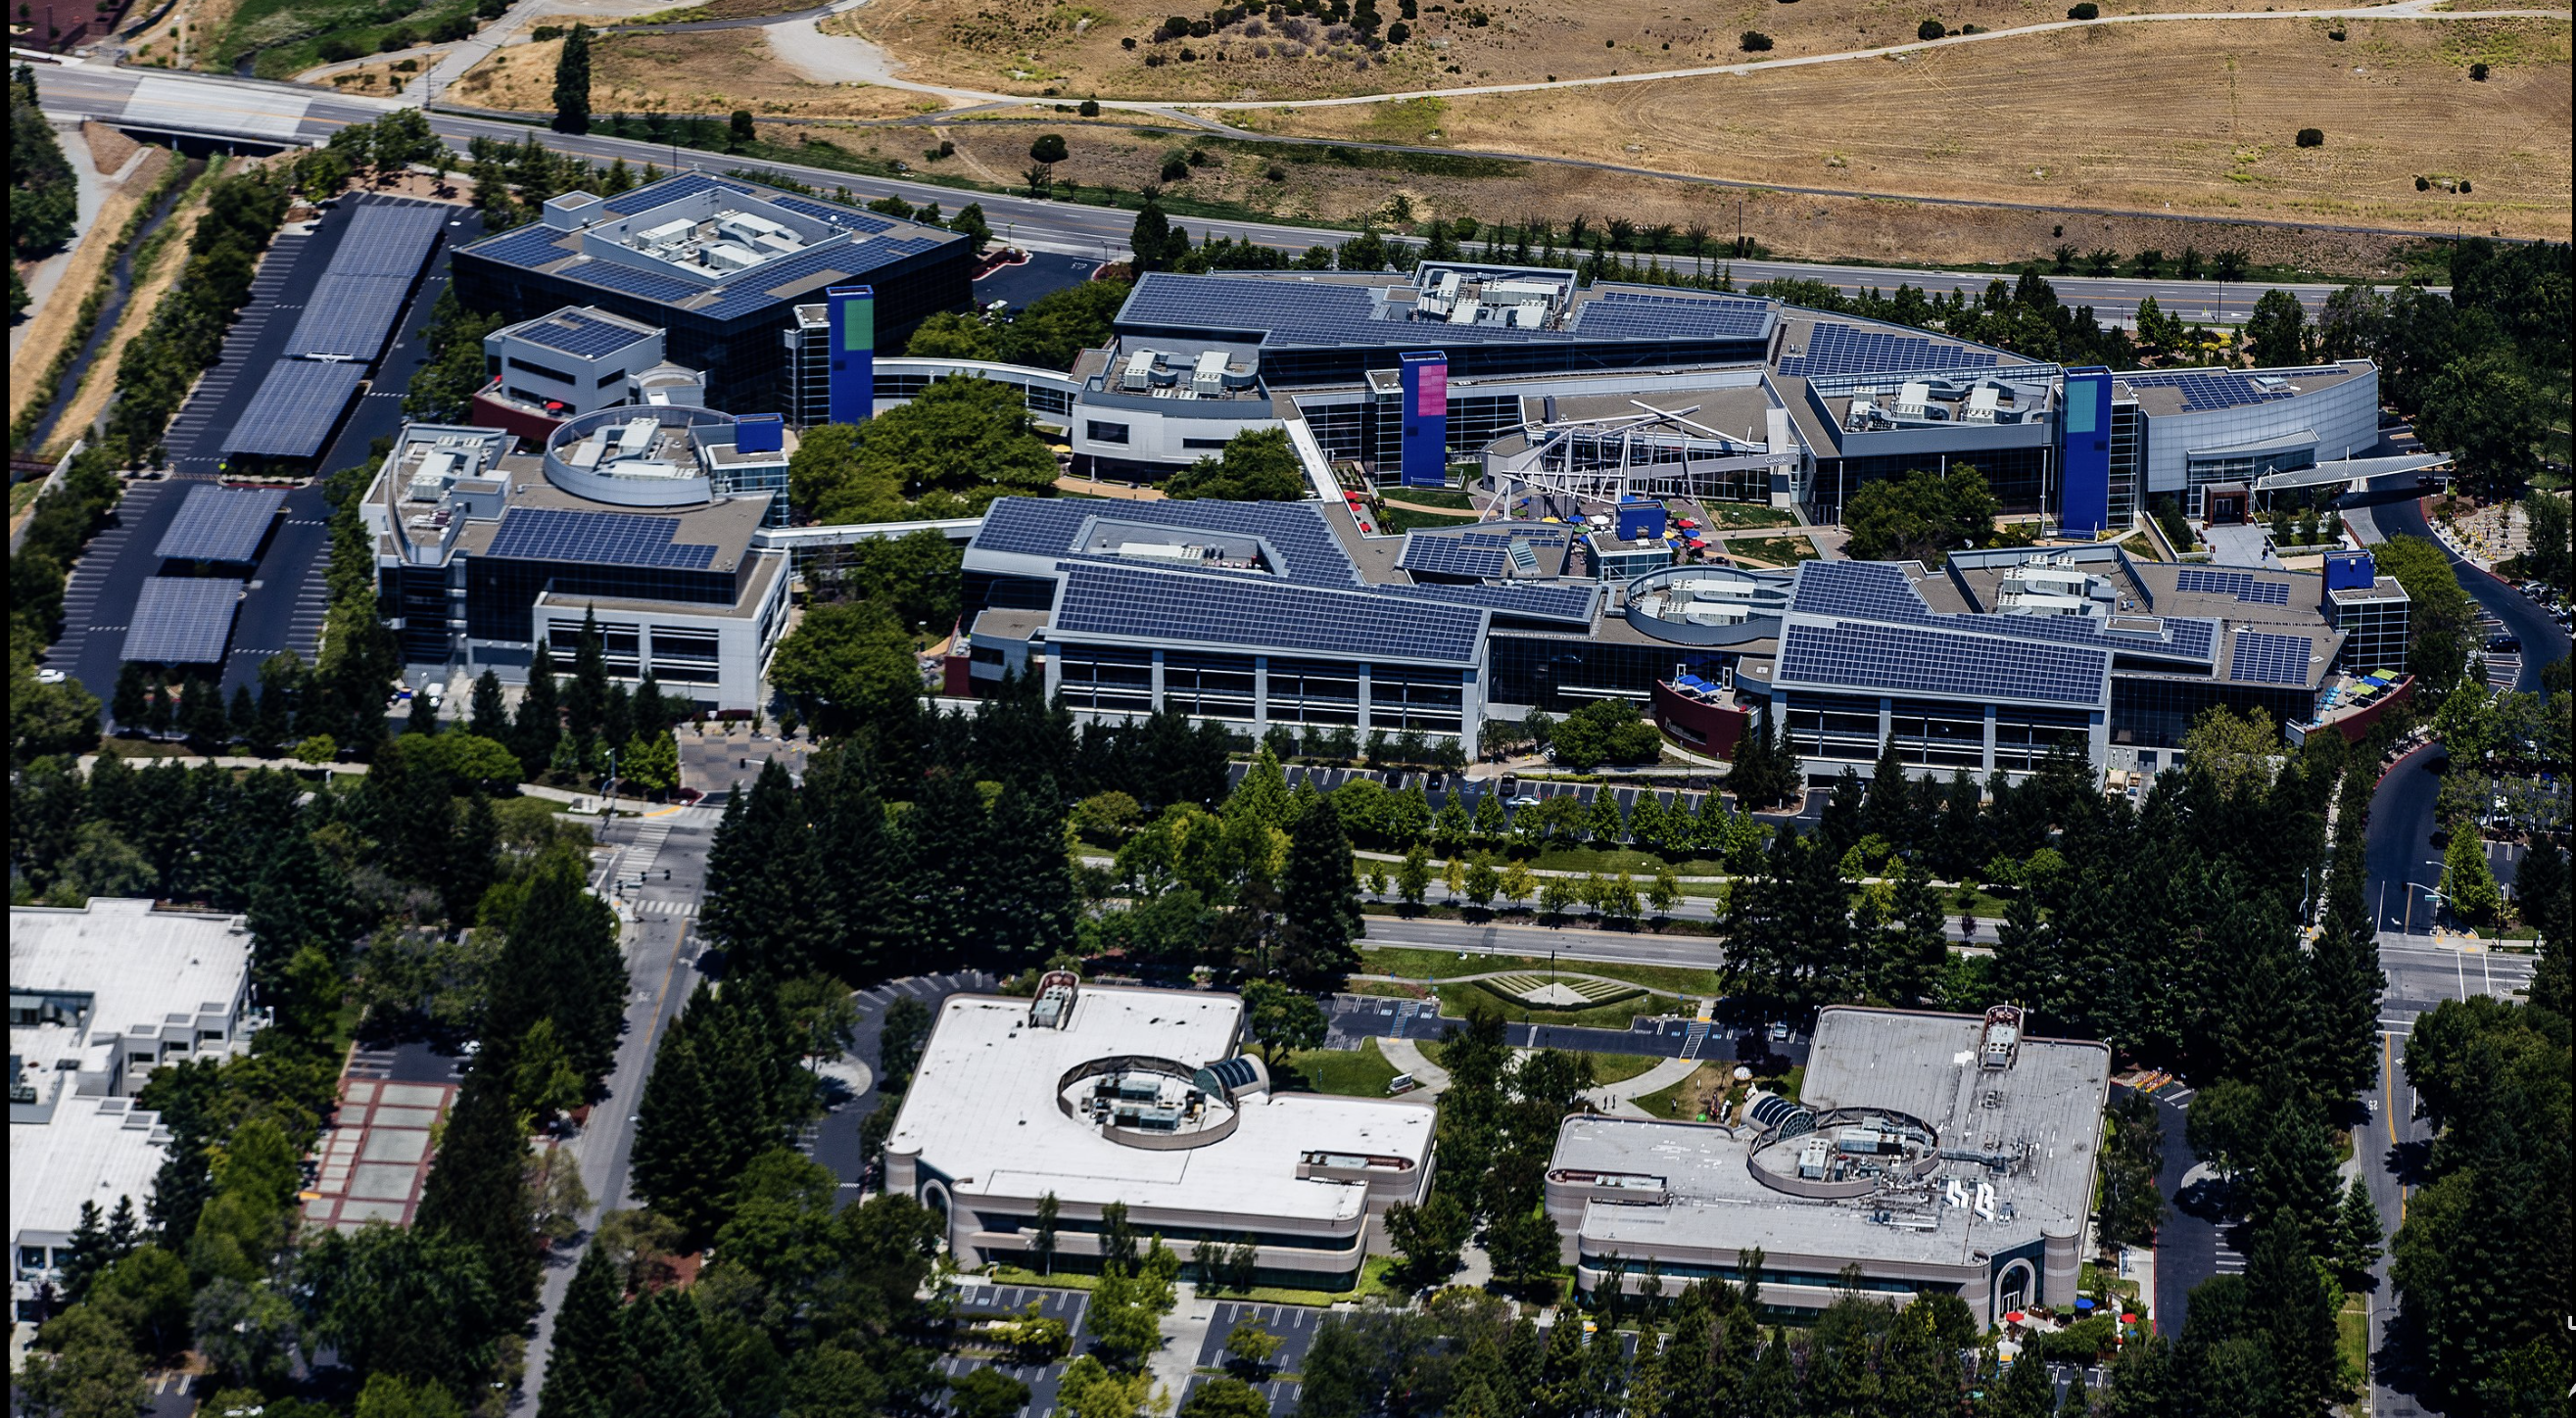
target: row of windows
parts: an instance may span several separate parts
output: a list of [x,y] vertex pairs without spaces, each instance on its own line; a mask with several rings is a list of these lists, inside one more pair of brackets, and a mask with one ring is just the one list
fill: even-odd
[[[1364,1235],[1359,1230],[1343,1236],[1244,1230],[1240,1228],[1155,1225],[1135,1227],[1137,1233],[1158,1236],[1170,1247],[1209,1241],[1223,1245],[1252,1244],[1263,1247],[1343,1253],[1359,1250]],[[1006,1234],[1030,1234],[1038,1228],[1036,1216],[975,1212],[981,1230]],[[1105,1228],[1099,1220],[1060,1217],[1055,1225],[1058,1234],[1101,1234]]]
[[[1901,1279],[1866,1276],[1848,1277],[1842,1273],[1811,1272],[1764,1267],[1757,1273],[1761,1284],[1859,1290],[1866,1292],[1895,1294],[1932,1293],[1957,1293],[1955,1287]],[[1742,1280],[1742,1267],[1672,1262],[1660,1262],[1653,1267],[1653,1273],[1668,1280],[1684,1281],[1703,1279]],[[1598,1271],[1615,1262],[1626,1274],[1635,1278],[1649,1273],[1647,1264],[1613,1255],[1597,1255],[1586,1251],[1580,1258],[1581,1266]]]
[[509,368],[569,386],[577,382],[571,373],[542,364],[512,356],[506,361]]

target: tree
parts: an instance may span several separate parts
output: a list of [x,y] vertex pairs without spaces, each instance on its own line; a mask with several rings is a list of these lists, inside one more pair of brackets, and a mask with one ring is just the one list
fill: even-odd
[[2382,1254],[2382,1244],[2386,1234],[2381,1219],[2362,1179],[2357,1177],[2349,1184],[2337,1220],[2334,1251],[2334,1263],[2347,1289],[2360,1289],[2367,1283],[2370,1269]]
[[1266,1373],[1270,1364],[1282,1347],[1282,1339],[1253,1320],[1245,1319],[1237,1323],[1228,1333],[1225,1345],[1227,1364],[1241,1378],[1258,1379]]
[[737,109],[730,115],[728,136],[732,146],[738,149],[757,140],[757,130],[754,115],[747,109]]
[[1242,987],[1247,1017],[1247,1032],[1262,1048],[1265,1059],[1275,1067],[1280,1053],[1319,1049],[1325,1041],[1328,1023],[1317,999],[1270,980],[1249,980]]
[[77,1306],[45,1323],[17,1378],[18,1406],[23,1413],[51,1418],[127,1418],[147,1406],[143,1360],[137,1355],[128,1337],[100,1312],[89,1306]]
[[1351,942],[1365,933],[1350,845],[1330,798],[1318,796],[1309,804],[1291,829],[1289,851],[1280,886],[1283,907],[1281,964],[1290,982],[1317,988],[1336,987],[1358,961]]
[[590,94],[591,80],[590,53],[591,33],[586,24],[576,23],[565,39],[558,58],[553,95],[555,114],[552,125],[554,131],[572,134],[587,133],[590,125]]
[[1549,740],[1558,761],[1581,772],[1600,762],[1651,763],[1659,757],[1663,738],[1652,724],[1638,717],[1634,706],[1623,700],[1602,699],[1581,707],[1553,726]]
[[[1035,433],[1018,387],[981,378],[951,375],[937,379],[912,400],[871,420],[858,430],[854,482],[860,488],[892,487],[896,496],[912,501],[922,515],[973,515],[995,496],[1013,493],[1038,494],[1051,487],[1058,471],[1053,451]],[[827,493],[810,509],[822,518],[835,501]]]
[[1178,1408],[1179,1418],[1267,1418],[1271,1411],[1270,1399],[1241,1378],[1230,1375],[1218,1375],[1200,1382]]
[[423,1192],[416,1224],[425,1231],[472,1245],[501,1303],[517,1309],[533,1306],[539,1279],[538,1258],[529,1241],[535,1227],[523,1180],[528,1148],[508,1083],[486,1054],[469,1073],[447,1125]]
[[922,692],[921,673],[914,658],[912,638],[885,608],[875,603],[837,602],[813,607],[779,646],[772,658],[771,680],[779,691],[798,703],[819,728],[838,733],[862,723],[881,721],[899,707],[907,712]]
[[2474,820],[2455,824],[2444,852],[2441,891],[2453,911],[2463,920],[2482,925],[2493,920],[2502,907],[2502,895],[2488,860],[2487,845]]
[[555,1323],[544,1385],[539,1397],[538,1418],[613,1418],[612,1398],[621,1390],[628,1363],[620,1321],[624,1283],[606,1245],[589,1246],[567,1289]]
[[998,355],[998,345],[990,328],[976,318],[951,312],[937,312],[925,319],[910,335],[905,348],[906,357],[991,360]]
[[1172,228],[1167,216],[1157,202],[1150,197],[1140,207],[1131,232],[1131,264],[1138,275],[1166,268],[1165,253],[1169,243]]
[[2401,535],[2386,538],[2372,548],[2379,571],[2398,580],[2410,599],[2407,669],[2419,677],[2419,702],[2436,703],[2450,694],[2465,674],[2471,652],[2478,643],[2474,608],[2439,546],[2427,539]]
[[2488,495],[2504,495],[2516,489],[2538,469],[2537,446],[2548,425],[2546,403],[2517,358],[2503,350],[2490,350],[2446,363],[2425,385],[2419,429],[2427,447],[2446,451],[2458,460],[2466,483]]
[[1112,320],[1132,288],[1128,282],[1095,280],[1053,291],[1035,299],[1000,334],[1002,357],[1010,362],[1054,369],[1069,369],[1080,352],[1105,345],[1113,332]]
[[2305,307],[2294,293],[2276,288],[2265,292],[2257,301],[2245,327],[2244,338],[2259,362],[2278,367],[2297,365],[2306,357],[2309,348]]
[[1027,1253],[1034,1267],[1042,1276],[1052,1274],[1052,1265],[1059,1246],[1059,1201],[1051,1189],[1038,1199],[1031,1237]]
[[1401,1266],[1407,1285],[1420,1290],[1435,1287],[1457,1270],[1471,1220],[1451,1193],[1435,1188],[1428,1201],[1419,1205],[1398,1201],[1389,1207],[1383,1219],[1389,1244],[1402,1258]]
[[1859,560],[1917,560],[1936,567],[1944,563],[1949,550],[1987,545],[1994,539],[1994,518],[2000,507],[1982,476],[1971,465],[1953,464],[1945,473],[1917,470],[1898,478],[1872,482],[1853,494],[1844,506],[1842,520],[1849,533],[1847,555]]
[[1306,494],[1305,474],[1283,428],[1248,429],[1231,437],[1218,457],[1203,457],[1173,475],[1165,485],[1165,496],[1175,499],[1215,499],[1239,501],[1296,501]]
[[987,1365],[948,1379],[952,1395],[951,1411],[959,1418],[1014,1418],[1028,1403],[1031,1390],[1027,1384]]

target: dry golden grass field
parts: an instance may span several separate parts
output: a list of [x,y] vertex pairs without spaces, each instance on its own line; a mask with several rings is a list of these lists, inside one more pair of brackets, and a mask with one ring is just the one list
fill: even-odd
[[[741,107],[766,115],[865,119],[895,117],[917,112],[930,102],[919,96],[880,88],[803,82],[785,74],[774,58],[762,29],[743,29],[673,33],[611,33],[592,40],[592,110],[598,114],[651,111],[724,114]],[[554,73],[563,42],[559,39],[506,46],[465,74],[448,93],[459,103],[495,108],[551,113]]]
[[[1562,156],[1736,180],[1969,199],[2125,208],[2567,239],[2571,203],[2569,27],[2563,20],[2495,19],[2450,21],[2352,21],[2340,42],[2324,22],[2191,21],[2062,31],[1872,59],[1730,76],[1348,108],[1276,109],[1224,116],[1266,132],[1418,142]],[[2325,146],[2300,150],[2292,140],[2304,126],[2323,130]],[[2472,61],[2491,65],[2487,82],[2469,79]]]
[[[1154,43],[1152,36],[1165,17],[1204,18],[1210,9],[1146,0],[872,0],[836,21],[886,47],[916,80],[1011,93],[1186,99],[1301,98],[1639,73],[1748,60],[1739,37],[1754,30],[1772,37],[1771,59],[1911,43],[1923,18],[1996,30],[2066,18],[2061,0],[1729,0],[1702,7],[1651,0],[1598,0],[1578,6],[1425,0],[1411,24],[1412,39],[1370,56],[1319,22],[1256,15],[1203,38]],[[2262,11],[2262,0],[2113,0],[2106,13]],[[1396,19],[1397,0],[1384,0],[1381,16]]]
[[[1165,190],[1175,198],[1238,204],[1280,219],[1352,223],[1386,214],[1399,195],[1416,218],[1470,216],[1489,223],[1541,216],[1560,226],[1575,213],[1627,216],[1641,227],[1701,225],[1723,240],[1737,225],[1783,258],[2006,265],[2047,259],[2059,243],[2121,251],[2241,248],[2257,263],[2340,275],[2393,276],[2403,271],[2408,238],[2276,227],[2214,226],[2153,215],[2083,216],[2038,209],[1828,197],[1722,188],[1552,164],[1520,164],[1492,176],[1452,177],[1276,160],[1275,152],[1240,149],[1186,135],[1053,120],[1043,126],[970,120],[929,128],[826,132],[855,151],[913,161],[927,174],[962,164],[969,175],[1011,174],[1026,165],[1026,148],[1035,131],[1059,131],[1072,152],[1057,175],[1090,187],[1137,188],[1157,178],[1164,154],[1197,148],[1210,162]],[[944,136],[958,144],[956,157],[928,163],[918,150]],[[1203,220],[1185,215],[1177,220],[1196,235]]]

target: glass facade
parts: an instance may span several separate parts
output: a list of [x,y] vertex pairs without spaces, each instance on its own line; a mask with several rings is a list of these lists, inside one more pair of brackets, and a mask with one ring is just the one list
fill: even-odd
[[2139,511],[2141,414],[2135,399],[2116,399],[2112,405],[2110,461],[2109,527],[2115,531],[2132,525]]
[[1054,658],[1059,668],[1062,701],[1071,709],[1144,714],[1153,710],[1153,675],[1152,652],[1136,648],[1066,644],[1054,648]]
[[735,573],[521,561],[477,556],[466,561],[466,612],[469,635],[482,640],[523,641],[531,639],[531,608],[540,592],[628,600],[657,600],[730,605],[738,596]]
[[1164,652],[1164,706],[1199,717],[1248,722],[1256,717],[1256,668],[1253,656],[1177,651]]
[[1560,712],[1611,697],[1646,702],[1653,684],[1682,670],[1713,680],[1736,662],[1732,653],[1674,645],[1636,645],[1600,642],[1586,637],[1497,632],[1489,637],[1491,675],[1489,697],[1493,702]]
[[[2046,448],[1982,449],[1948,456],[1946,467],[1974,467],[1987,482],[2003,512],[2042,512],[2043,498],[2053,471],[2052,451]],[[1808,506],[1811,517],[1819,522],[1840,523],[1842,506],[1853,493],[1873,482],[1917,471],[1941,472],[1946,464],[1938,455],[1911,454],[1818,460]]]
[[1347,662],[1316,661],[1274,656],[1268,661],[1269,718],[1274,722],[1331,725],[1357,725],[1359,698],[1358,667]]
[[2314,467],[2317,461],[2313,447],[2253,455],[2189,458],[2186,464],[2186,512],[2193,517],[2204,516],[2203,491],[2208,484],[2231,482],[2251,483],[2257,479],[2277,472],[2292,471]]
[[2306,719],[2314,698],[2304,687],[2239,685],[2171,679],[2114,676],[2112,682],[2111,743],[2159,748],[2179,747],[2192,722],[2209,707],[2223,706],[2240,713],[2247,708],[2261,709],[2279,723]]

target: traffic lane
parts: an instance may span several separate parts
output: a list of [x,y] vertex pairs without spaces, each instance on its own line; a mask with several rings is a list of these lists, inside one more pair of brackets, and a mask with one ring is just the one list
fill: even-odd
[[2424,888],[2438,886],[2438,853],[2430,845],[2441,772],[2448,767],[2447,753],[2437,744],[2425,744],[2410,752],[2384,775],[2374,792],[2365,839],[2365,855],[2369,876],[2369,894],[2379,931],[2407,931],[2419,919],[2430,925],[2421,897]]
[[225,666],[224,687],[227,696],[238,687],[259,688],[259,666],[271,656],[291,649],[311,662],[322,618],[327,608],[327,589],[321,574],[330,546],[329,507],[318,485],[306,485],[288,491],[282,522],[271,539],[243,597]]
[[[2539,692],[2542,671],[2570,654],[2570,637],[2542,607],[2496,576],[2464,560],[2444,545],[2442,549],[2458,581],[2474,600],[2521,642],[2521,669],[2514,687],[2523,692]],[[2371,505],[2371,516],[2383,533],[2413,535],[2434,540],[2418,499],[2400,498]]]
[[2156,1284],[2154,1317],[2158,1331],[2168,1336],[2178,1335],[2187,1320],[2190,1290],[2219,1273],[2220,1252],[2225,1249],[2220,1189],[2187,1141],[2186,1130],[2191,1089],[2167,1087],[2152,1095],[2161,1131],[2163,1163],[2156,1183],[2168,1204],[2168,1217],[2154,1237]]

